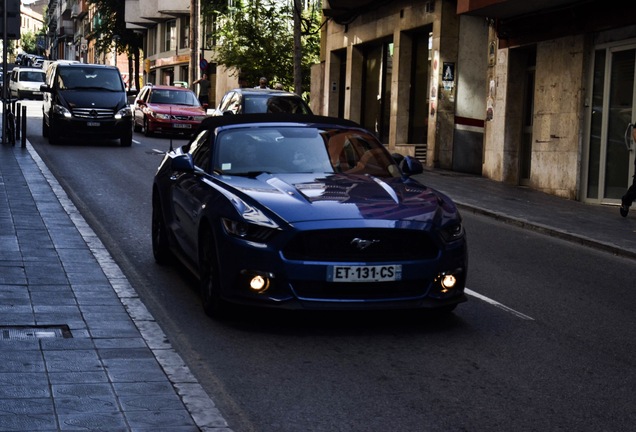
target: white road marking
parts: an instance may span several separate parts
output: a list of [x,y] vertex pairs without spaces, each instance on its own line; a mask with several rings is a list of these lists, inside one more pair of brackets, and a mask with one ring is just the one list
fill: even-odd
[[482,295],[467,288],[464,289],[465,293],[472,296],[480,299],[492,305],[512,314],[522,319],[527,320],[533,320],[535,319],[515,310],[508,307],[496,301]]

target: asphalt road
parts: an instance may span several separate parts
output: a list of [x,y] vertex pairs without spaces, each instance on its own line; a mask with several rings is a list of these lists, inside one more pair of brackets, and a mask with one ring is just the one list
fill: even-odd
[[449,431],[536,430],[630,431],[636,421],[633,392],[636,387],[636,293],[634,289],[635,262],[502,223],[480,215],[464,214],[469,241],[470,262],[468,284],[471,296],[451,317],[440,320],[420,313],[279,313],[256,310],[223,324],[204,316],[192,281],[180,269],[159,267],[153,261],[150,245],[150,185],[160,158],[152,149],[167,150],[170,140],[136,135],[132,148],[120,148],[116,142],[71,143],[51,147],[41,136],[38,102],[25,102],[29,107],[28,138],[113,256],[172,343],[215,402],[234,431]]

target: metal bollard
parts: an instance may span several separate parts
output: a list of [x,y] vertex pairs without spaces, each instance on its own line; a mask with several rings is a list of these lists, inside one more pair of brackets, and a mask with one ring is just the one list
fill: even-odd
[[26,106],[22,106],[22,115],[21,120],[22,124],[21,127],[22,131],[21,142],[21,146],[22,148],[26,148],[26,130],[27,118],[26,111],[27,113],[27,108]]
[[17,103],[15,114],[16,127],[15,130],[15,138],[16,140],[20,139],[21,131],[21,123],[20,119],[21,119],[20,115],[21,111],[21,104],[22,103],[18,102]]

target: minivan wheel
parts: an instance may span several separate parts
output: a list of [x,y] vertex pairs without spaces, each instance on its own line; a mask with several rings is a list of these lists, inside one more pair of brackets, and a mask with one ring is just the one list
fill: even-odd
[[43,114],[42,121],[42,135],[45,139],[46,138],[49,136],[49,128],[45,120],[44,116]]
[[49,143],[52,145],[56,145],[60,143],[61,142],[60,137],[60,133],[59,135],[58,129],[52,122],[49,126],[49,131],[48,135]]
[[131,132],[127,132],[124,136],[121,137],[120,142],[121,146],[124,147],[130,147],[132,144],[133,135],[132,137],[132,131],[129,131]]

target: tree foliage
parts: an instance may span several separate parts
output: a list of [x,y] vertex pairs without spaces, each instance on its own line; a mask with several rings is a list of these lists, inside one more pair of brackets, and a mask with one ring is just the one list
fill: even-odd
[[20,43],[23,51],[27,53],[37,53],[36,40],[36,36],[32,31],[28,31],[21,34],[20,39]]
[[129,76],[134,78],[134,86],[138,89],[140,85],[139,80],[140,56],[140,51],[143,41],[143,36],[130,29],[126,28],[125,15],[125,0],[88,0],[89,4],[95,5],[97,16],[93,23],[94,24],[92,33],[96,49],[98,53],[106,53],[113,49],[113,41],[117,54],[124,53],[128,54],[129,60]]
[[[241,80],[245,81],[248,86],[257,85],[259,77],[264,76],[272,83],[277,82],[282,83],[285,88],[292,89],[294,81],[294,67],[293,54],[294,50],[293,31],[293,0],[237,0],[233,7],[223,11],[214,11],[218,24],[217,36],[218,42],[215,60],[218,64],[237,71]],[[302,11],[302,80],[304,89],[310,85],[310,66],[318,61],[320,45],[319,33],[320,17],[320,1],[312,2],[313,8]],[[204,10],[204,13],[212,13]]]

